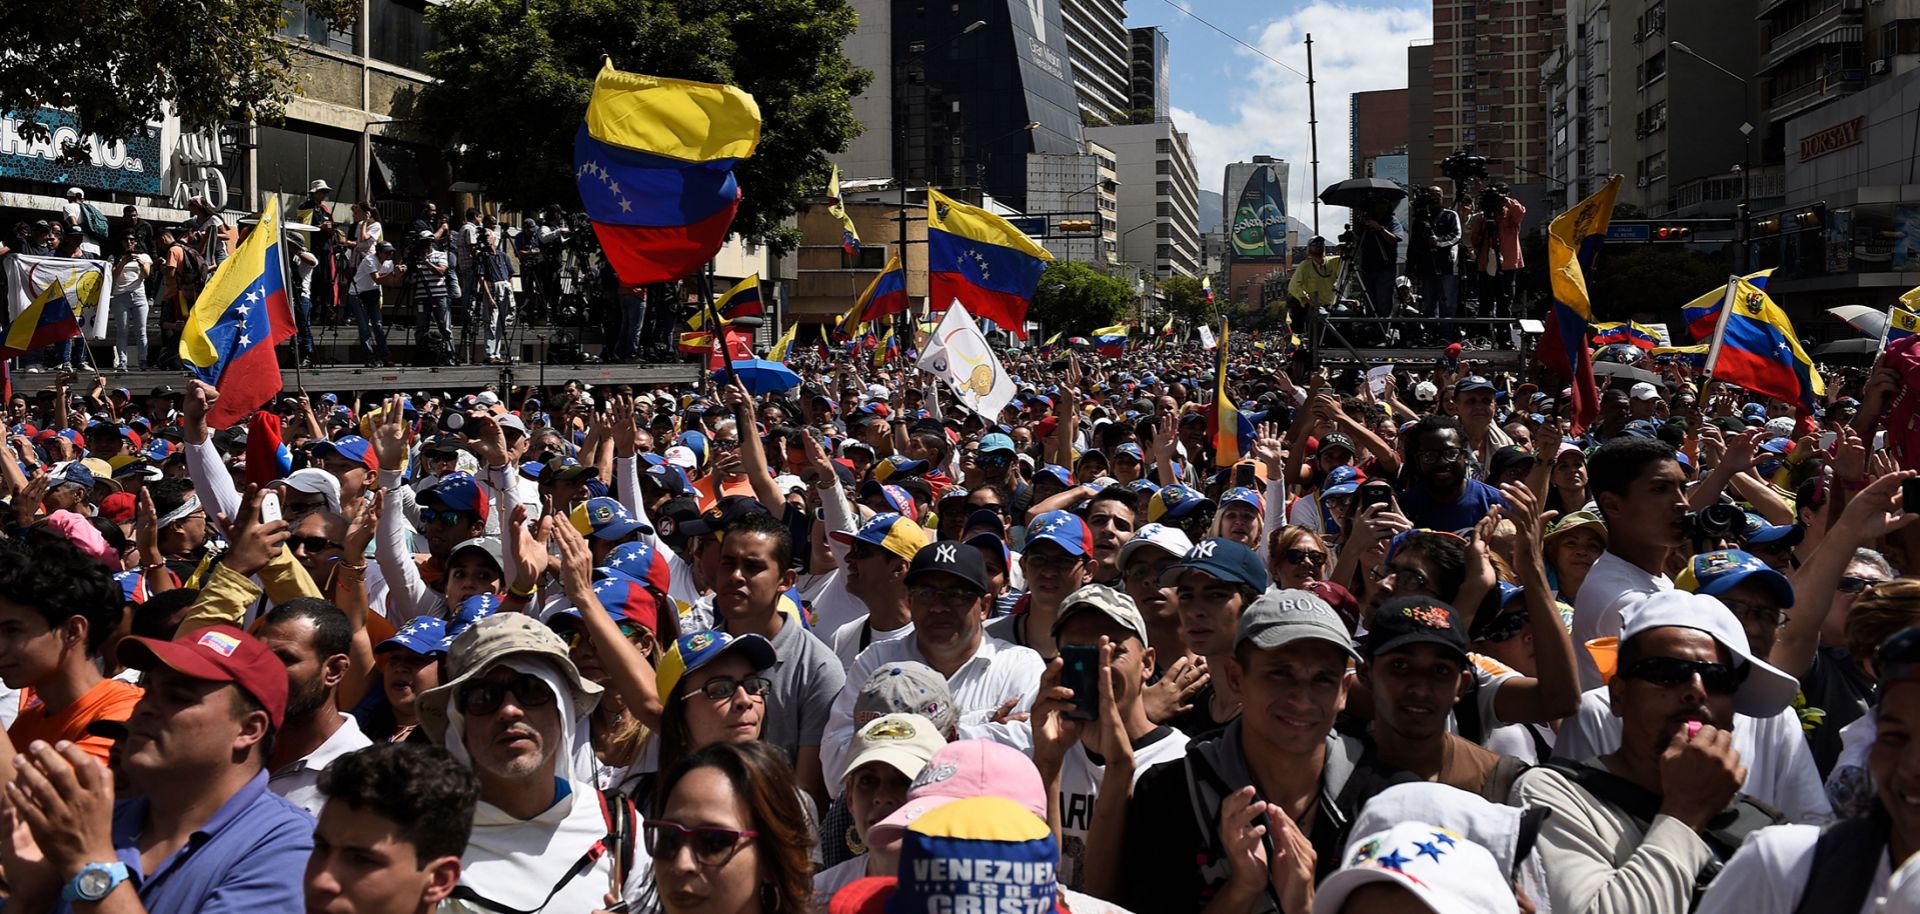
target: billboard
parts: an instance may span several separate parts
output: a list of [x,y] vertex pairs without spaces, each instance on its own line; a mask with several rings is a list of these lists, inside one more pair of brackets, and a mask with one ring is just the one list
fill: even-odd
[[1286,187],[1279,179],[1272,164],[1254,168],[1239,196],[1230,228],[1233,259],[1242,262],[1283,259],[1287,250]]
[[[17,129],[27,119],[15,113],[0,113],[0,177],[16,178],[49,184],[77,186],[88,189],[156,196],[161,193],[161,167],[159,129],[151,127],[144,135],[116,142],[80,132],[78,118],[70,112],[45,107],[35,112],[38,122],[50,130],[50,138],[27,139]],[[74,164],[62,161],[62,152],[69,142],[77,143],[86,150],[86,156]]]

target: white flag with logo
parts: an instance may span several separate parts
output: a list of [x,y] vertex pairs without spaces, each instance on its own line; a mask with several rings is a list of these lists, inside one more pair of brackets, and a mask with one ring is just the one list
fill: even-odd
[[979,326],[963,305],[956,300],[936,324],[919,359],[919,367],[946,382],[963,405],[993,422],[1015,394],[1015,386]]
[[107,261],[17,254],[5,257],[9,319],[16,317],[42,297],[61,296],[72,310],[83,333],[90,339],[105,339],[107,334],[112,282]]
[[1216,339],[1211,327],[1205,324],[1201,324],[1198,328],[1199,337],[1203,350],[1213,350],[1216,346]]

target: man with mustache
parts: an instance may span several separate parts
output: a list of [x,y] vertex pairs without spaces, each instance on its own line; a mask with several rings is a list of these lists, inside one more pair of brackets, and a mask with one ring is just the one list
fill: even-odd
[[[1576,763],[1530,769],[1516,781],[1511,803],[1551,810],[1540,832],[1537,852],[1551,879],[1551,901],[1555,912],[1688,911],[1695,893],[1732,854],[1747,830],[1774,823],[1774,813],[1739,796],[1748,771],[1731,742],[1735,714],[1766,718],[1786,708],[1798,690],[1797,681],[1752,655],[1739,622],[1716,597],[1667,589],[1628,609],[1621,634],[1616,671],[1607,686],[1613,713],[1622,720],[1619,750]],[[1722,812],[1731,808],[1746,827],[1735,833]]]
[[[592,712],[604,689],[580,676],[559,636],[524,613],[501,613],[480,620],[455,639],[444,662],[445,684],[422,694],[416,703],[424,728],[477,776],[479,796],[459,884],[440,910],[448,912],[587,911],[605,907],[609,893],[638,910],[648,910],[652,884],[648,855],[635,853],[639,830],[632,804],[617,795],[601,794],[590,780],[576,779],[569,756],[575,723]],[[601,607],[575,604],[583,614],[604,612]]]
[[269,758],[269,788],[317,817],[324,802],[318,786],[321,773],[334,759],[372,744],[355,721],[337,707],[336,694],[348,672],[353,629],[343,610],[324,600],[304,596],[276,606],[263,617],[256,634],[286,666],[289,688],[285,720]]

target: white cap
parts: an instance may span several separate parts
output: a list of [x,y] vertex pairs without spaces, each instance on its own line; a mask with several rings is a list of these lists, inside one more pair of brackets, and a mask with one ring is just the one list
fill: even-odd
[[483,391],[475,396],[475,402],[481,406],[490,407],[500,404],[499,397],[491,391]]
[[935,753],[946,745],[946,741],[934,723],[921,715],[906,713],[889,713],[873,719],[860,728],[852,742],[842,775],[842,779],[869,762],[882,762],[894,768],[910,780],[917,778]]
[[885,386],[877,383],[869,384],[865,390],[865,395],[868,399],[885,401],[891,398],[891,390]]
[[[1472,793],[1434,782],[1414,781],[1389,787],[1369,799],[1353,819],[1349,833],[1359,835],[1387,832],[1401,822],[1431,822],[1459,834],[1490,853],[1501,873],[1519,877],[1530,870],[1518,859],[1523,836],[1529,830],[1537,833],[1538,823],[1526,824],[1527,810],[1521,807],[1492,802]],[[1537,857],[1529,854],[1527,861],[1537,870]]]
[[1437,397],[1438,389],[1431,381],[1422,381],[1413,386],[1413,397],[1417,400],[1426,401],[1433,400]]
[[327,471],[311,467],[295,470],[283,480],[287,487],[304,493],[322,495],[330,512],[339,513],[341,505],[341,491],[337,478]]
[[1343,858],[1343,866],[1321,883],[1315,893],[1312,914],[1337,914],[1352,892],[1364,885],[1385,882],[1401,886],[1433,914],[1517,914],[1519,909],[1513,891],[1492,855],[1463,835],[1445,828],[1418,822],[1403,822],[1388,830],[1365,835],[1349,843]]
[[1659,400],[1659,391],[1652,383],[1642,381],[1634,384],[1630,389],[1629,394],[1630,398],[1636,400]]
[[774,482],[778,490],[783,494],[790,494],[796,492],[805,492],[806,484],[799,476],[790,474],[783,474],[775,477]]
[[66,197],[70,198],[79,197],[84,197],[84,191],[78,187],[70,187],[66,192]]
[[1656,592],[1624,612],[1620,641],[1623,645],[1636,635],[1658,627],[1683,627],[1703,631],[1751,668],[1736,693],[1734,711],[1757,719],[1771,717],[1786,708],[1799,691],[1798,680],[1752,655],[1742,624],[1717,597],[1677,590]]
[[1797,424],[1792,417],[1777,417],[1767,421],[1765,427],[1768,433],[1775,437],[1791,437]]
[[691,449],[683,445],[677,445],[667,449],[663,455],[666,462],[687,470],[697,469],[698,463],[696,458]]
[[1134,534],[1120,549],[1116,561],[1118,567],[1124,569],[1132,556],[1147,547],[1158,548],[1177,558],[1183,556],[1192,549],[1193,544],[1187,534],[1177,527],[1156,523],[1150,523],[1137,529]]

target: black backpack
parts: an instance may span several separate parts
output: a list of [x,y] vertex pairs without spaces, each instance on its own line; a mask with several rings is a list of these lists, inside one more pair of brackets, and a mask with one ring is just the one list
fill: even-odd
[[192,246],[176,240],[174,246],[181,249],[183,256],[177,271],[177,286],[184,294],[190,292],[195,294],[204,287],[209,277],[206,261],[204,256]]
[[1823,828],[1814,847],[1812,867],[1794,914],[1825,914],[1829,912],[1858,912],[1866,902],[1879,864],[1889,849],[1890,822],[1884,809],[1877,805],[1868,816],[1838,821]]

